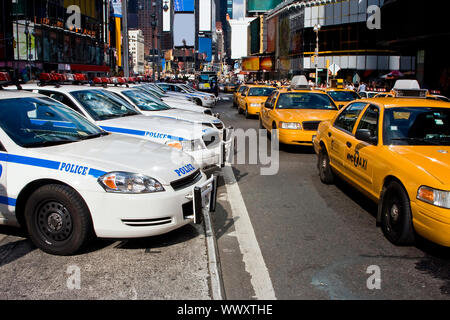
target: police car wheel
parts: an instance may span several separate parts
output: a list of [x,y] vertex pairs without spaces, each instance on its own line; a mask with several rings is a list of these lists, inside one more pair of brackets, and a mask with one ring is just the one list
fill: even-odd
[[93,237],[92,226],[89,210],[80,195],[74,190],[66,186],[53,184],[43,186],[34,192],[28,200],[25,209],[25,215],[26,225],[31,239],[37,247],[48,253],[58,255],[71,255],[76,253],[82,249],[89,241]]
[[319,153],[318,158],[318,167],[320,179],[324,184],[332,184],[334,181],[334,174],[330,165],[330,160],[327,151],[323,148],[322,148]]
[[415,241],[415,234],[412,222],[412,217],[409,197],[401,184],[393,180],[386,188],[382,199],[380,205],[382,205],[381,226],[383,232],[386,238],[392,243],[396,245],[412,245]]
[[203,106],[201,99],[196,99],[196,102],[198,106]]

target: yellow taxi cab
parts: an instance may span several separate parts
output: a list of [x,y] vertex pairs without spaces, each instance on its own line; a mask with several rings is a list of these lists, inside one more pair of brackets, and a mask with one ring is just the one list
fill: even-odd
[[393,93],[380,93],[376,95],[375,94],[374,98],[391,98],[395,97],[395,94]]
[[417,234],[443,246],[450,246],[450,103],[426,99],[426,90],[421,90],[417,82],[413,80],[414,86],[406,80],[396,82],[393,98],[372,98],[352,102],[339,112],[332,121],[321,122],[313,145],[318,158],[318,170],[321,181],[326,184],[333,183],[335,176],[341,177],[378,204],[377,222],[387,239],[396,245],[413,245]]
[[340,109],[341,109],[346,106],[349,102],[360,99],[362,98],[353,90],[348,89],[330,88],[326,88],[328,89],[323,89],[333,100],[338,107]]
[[239,99],[240,98],[243,91],[247,89],[247,85],[245,84],[243,84],[239,86],[233,94],[233,107],[236,108],[238,107]]
[[315,136],[320,122],[330,120],[336,115],[338,111],[337,107],[330,97],[322,91],[316,90],[312,90],[309,86],[305,76],[297,76],[293,78],[291,87],[286,89],[280,89],[273,92],[261,108],[260,118],[260,128],[265,129],[271,134],[276,130],[279,142],[284,144],[312,146],[313,136]]
[[224,88],[224,92],[227,93],[233,93],[235,92],[237,88],[236,84],[232,83],[229,83],[225,84]]
[[263,104],[276,88],[272,86],[264,85],[249,85],[247,89],[242,92],[242,97],[239,101],[238,108],[238,113],[240,114],[244,113],[246,118],[253,116],[259,115],[261,111],[261,105]]

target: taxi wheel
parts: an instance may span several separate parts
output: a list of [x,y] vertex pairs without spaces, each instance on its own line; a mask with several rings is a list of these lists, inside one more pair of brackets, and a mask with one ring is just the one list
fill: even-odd
[[25,215],[26,225],[31,239],[37,247],[48,253],[56,255],[71,255],[76,253],[82,249],[93,237],[93,229],[89,209],[79,194],[71,188],[61,185],[52,184],[43,186],[34,192],[28,200],[25,209]]
[[386,188],[380,205],[382,205],[381,228],[386,238],[392,243],[396,245],[412,245],[415,241],[415,234],[412,222],[412,217],[409,197],[401,184],[393,180]]
[[246,107],[244,114],[246,119],[250,119],[250,116],[248,112],[248,107]]
[[320,180],[325,184],[330,184],[334,183],[334,174],[330,165],[330,160],[327,151],[323,148],[322,148],[319,153],[318,158],[318,165]]
[[239,105],[238,105],[237,109],[238,107],[238,114],[243,114],[243,110],[241,109]]

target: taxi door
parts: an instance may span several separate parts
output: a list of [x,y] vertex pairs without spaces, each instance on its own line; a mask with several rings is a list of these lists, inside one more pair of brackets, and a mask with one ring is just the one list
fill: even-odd
[[274,91],[269,97],[264,104],[265,105],[261,108],[260,119],[261,117],[261,122],[265,128],[267,128],[270,132],[272,126],[272,122],[271,113],[273,113],[274,107],[278,93],[278,92]]
[[249,88],[245,88],[242,92],[243,93],[239,94],[237,98],[238,102],[238,108],[245,109],[245,98],[248,94]]
[[[347,139],[346,161],[345,164],[353,180],[363,189],[370,193],[373,188],[373,179],[374,167],[378,166],[382,159],[379,158],[378,145],[381,141],[379,121],[380,117],[380,109],[374,105],[369,105],[364,111],[363,115],[361,116],[353,135]],[[355,135],[358,130],[369,130],[372,138],[368,141],[358,140]]]
[[326,133],[328,141],[328,152],[331,164],[343,174],[348,174],[345,164],[347,157],[349,146],[349,140],[351,140],[356,123],[361,113],[367,104],[360,102],[354,102],[356,103],[349,104],[339,115],[336,119],[333,125]]

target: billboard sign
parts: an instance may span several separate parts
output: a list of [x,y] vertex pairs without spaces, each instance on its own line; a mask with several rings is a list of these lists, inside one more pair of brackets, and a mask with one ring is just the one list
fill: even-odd
[[245,57],[247,58],[243,58],[242,61],[241,68],[242,66],[242,71],[259,71],[260,65],[260,58],[258,57]]
[[203,31],[210,32],[212,28],[211,23],[212,25],[212,15],[211,17],[212,7],[211,0],[199,0],[199,31]]
[[193,12],[195,11],[194,0],[175,0],[173,1],[174,5],[174,11],[177,12]]
[[178,13],[174,15],[173,36],[174,42],[174,46],[194,46],[195,42],[195,14]]

